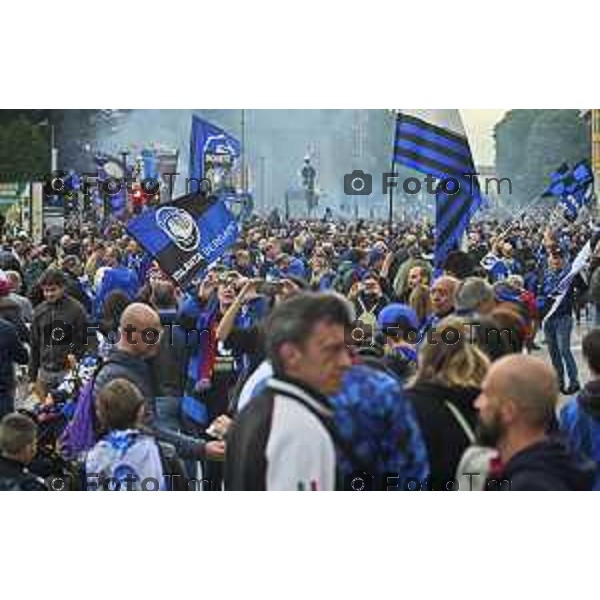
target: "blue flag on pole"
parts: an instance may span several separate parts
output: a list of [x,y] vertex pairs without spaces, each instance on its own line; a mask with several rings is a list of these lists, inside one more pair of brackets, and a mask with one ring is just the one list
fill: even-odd
[[584,159],[578,163],[573,167],[572,173],[576,181],[581,185],[588,185],[594,182],[594,176],[589,161]]
[[588,203],[591,198],[590,192],[592,187],[593,179],[593,173],[587,160],[582,160],[574,166],[571,171],[567,163],[563,163],[559,168],[550,175],[550,184],[541,197],[555,197],[558,201],[565,209],[564,217],[571,221],[575,220],[578,216],[580,209]]
[[222,129],[194,115],[192,121],[190,147],[189,178],[199,180],[206,178],[210,179],[214,189],[218,188],[219,180],[228,175],[233,171],[235,161],[241,154],[241,145],[239,141]]
[[238,238],[238,226],[232,214],[220,199],[196,194],[190,194],[177,199],[171,203],[148,209],[128,223],[127,230],[149,254],[153,256],[178,285],[185,287],[199,270],[218,259]]
[[565,180],[568,175],[570,170],[569,165],[565,162],[555,171],[550,176],[551,183],[541,197],[551,197],[549,196],[559,197],[565,194],[566,184]]
[[482,205],[482,198],[469,144],[458,110],[443,109],[429,110],[410,110],[402,109],[397,116],[394,152],[394,162],[404,165],[431,176],[439,180],[436,193],[436,229],[435,262],[438,271],[451,250],[458,249],[472,216]]
[[554,298],[554,302],[545,316],[542,323],[542,328],[545,323],[555,312],[561,304],[569,289],[576,275],[582,272],[588,264],[591,257],[597,245],[600,238],[600,230],[594,230],[593,234],[577,255],[566,275],[559,281],[554,290],[551,291],[550,296]]
[[591,193],[594,180],[594,176],[589,161],[585,159],[574,165],[572,173],[574,180],[578,183],[573,195],[579,207],[585,206],[591,199]]

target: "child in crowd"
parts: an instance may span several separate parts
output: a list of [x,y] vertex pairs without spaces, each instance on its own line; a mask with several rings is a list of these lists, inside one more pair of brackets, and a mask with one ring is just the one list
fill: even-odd
[[28,470],[28,466],[35,456],[37,445],[37,426],[31,418],[23,414],[17,413],[8,413],[0,423],[0,491],[44,491],[48,489],[43,479],[35,475]]
[[159,448],[155,439],[141,431],[145,410],[145,402],[138,388],[125,379],[115,379],[101,389],[96,399],[96,413],[103,430],[107,432],[87,455],[85,467],[87,487],[88,491],[153,491],[165,489],[164,476]]

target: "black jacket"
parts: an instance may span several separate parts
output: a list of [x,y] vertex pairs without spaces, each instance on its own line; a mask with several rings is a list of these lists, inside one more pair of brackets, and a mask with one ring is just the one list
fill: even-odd
[[590,272],[592,273],[589,281],[589,285],[587,295],[589,300],[595,304],[600,304],[600,262],[596,259],[594,265],[590,266]]
[[362,362],[374,368],[384,372],[394,377],[404,386],[409,379],[416,373],[416,363],[401,353],[397,352],[386,354],[382,352],[378,354],[366,354],[361,353]]
[[152,365],[151,361],[133,355],[117,348],[113,348],[109,353],[105,364],[99,371],[95,381],[93,393],[94,397],[100,389],[106,384],[115,379],[122,378],[130,382],[138,388],[146,400],[152,402],[154,398],[160,395],[160,393]]
[[66,271],[65,275],[66,279],[65,284],[65,292],[71,297],[78,301],[84,308],[87,314],[91,315],[92,311],[92,304],[91,300],[86,293],[82,285],[79,281],[76,276]]
[[430,487],[434,490],[447,490],[457,489],[453,482],[460,459],[464,451],[472,442],[447,403],[451,403],[460,413],[474,434],[477,422],[477,411],[474,405],[475,400],[479,394],[479,390],[474,388],[453,388],[431,382],[423,382],[405,390],[407,396],[414,406],[418,423],[423,434],[428,452],[431,471]]
[[19,338],[22,342],[29,343],[29,332],[21,313],[21,308],[17,302],[7,297],[0,297],[0,319],[4,319],[11,322],[16,327]]
[[14,398],[16,385],[15,377],[14,364],[27,364],[29,358],[28,353],[18,336],[16,327],[8,321],[0,318],[0,398]]
[[[35,381],[40,367],[53,371],[60,371],[65,369],[65,360],[70,353],[79,358],[86,350],[87,336],[86,326],[87,322],[85,312],[81,304],[66,294],[62,299],[55,303],[43,302],[35,307],[31,330],[31,356],[29,368],[30,380]],[[62,323],[66,324],[65,330],[66,336],[62,343],[51,343],[50,336],[53,329],[57,327],[63,328]]]
[[177,319],[177,310],[159,310],[161,323],[165,329],[160,339],[160,349],[159,354],[155,362],[162,395],[170,397],[183,397],[185,390],[186,374],[188,354],[186,350],[186,338],[179,329]]
[[23,274],[21,265],[18,258],[13,253],[9,248],[2,247],[0,250],[0,269],[5,271],[9,271],[11,270],[16,271],[22,276]]
[[595,464],[579,462],[570,452],[561,440],[554,438],[548,438],[523,450],[511,458],[505,466],[501,478],[509,479],[511,491],[571,491],[592,490],[595,478]]
[[43,479],[33,474],[22,464],[16,461],[0,456],[0,491],[48,491]]

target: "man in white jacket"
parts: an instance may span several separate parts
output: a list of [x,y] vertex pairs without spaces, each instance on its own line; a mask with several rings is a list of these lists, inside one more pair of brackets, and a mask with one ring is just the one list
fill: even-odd
[[336,464],[334,443],[331,436],[333,411],[326,398],[339,390],[345,372],[352,365],[350,350],[345,341],[345,332],[353,320],[353,309],[346,300],[335,294],[304,293],[281,303],[271,314],[265,327],[267,352],[274,374],[262,392],[241,410],[227,435],[225,479],[225,489],[240,490],[334,490],[336,483]]

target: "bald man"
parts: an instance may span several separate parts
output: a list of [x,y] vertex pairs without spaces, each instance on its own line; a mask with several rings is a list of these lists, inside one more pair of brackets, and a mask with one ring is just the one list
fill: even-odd
[[95,382],[94,391],[101,389],[108,382],[117,378],[124,378],[136,385],[146,399],[156,397],[160,395],[158,383],[155,379],[150,360],[157,355],[160,347],[159,341],[162,329],[158,313],[148,305],[137,303],[132,303],[126,308],[121,317],[119,329],[117,336],[118,342],[109,352],[106,363],[99,372]]
[[96,378],[93,391],[94,398],[104,385],[116,379],[125,379],[138,388],[148,404],[149,424],[158,438],[174,445],[182,458],[202,459],[207,457],[221,459],[224,455],[224,446],[222,442],[210,442],[206,444],[200,440],[177,434],[178,425],[173,421],[172,414],[178,414],[178,406],[173,407],[168,405],[180,402],[177,398],[162,398],[160,385],[153,362],[160,349],[159,339],[162,334],[162,328],[159,314],[147,304],[133,303],[128,306],[123,313],[120,321],[118,342],[110,351],[104,364],[100,369]]
[[483,445],[497,448],[504,466],[501,478],[511,481],[510,489],[514,491],[521,490],[590,490],[594,480],[594,468],[578,463],[562,441],[548,433],[555,422],[555,413],[559,392],[557,377],[552,367],[539,358],[523,355],[510,355],[493,363],[482,385],[482,391],[475,403],[480,418],[479,439]]

